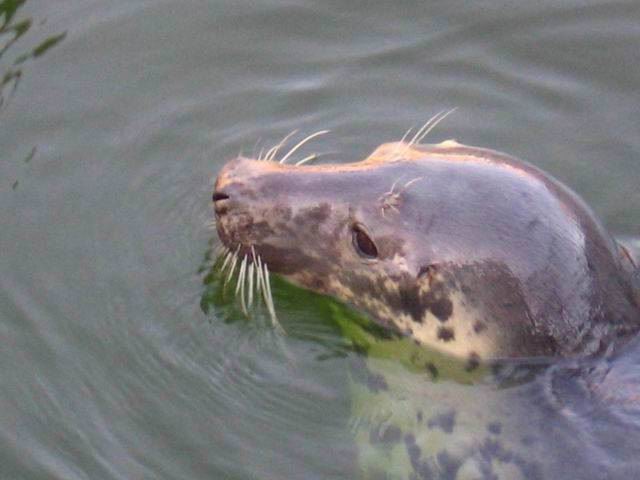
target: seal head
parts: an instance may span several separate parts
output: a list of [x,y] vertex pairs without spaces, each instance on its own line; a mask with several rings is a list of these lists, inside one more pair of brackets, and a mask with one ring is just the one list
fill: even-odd
[[637,331],[640,317],[631,282],[632,259],[622,252],[581,200],[571,191],[535,167],[502,153],[448,141],[435,145],[413,145],[401,142],[380,145],[366,160],[350,164],[297,166],[238,157],[224,166],[217,179],[213,196],[219,236],[226,246],[247,253],[253,247],[272,270],[298,285],[343,300],[368,314],[376,322],[438,350],[473,361],[493,358],[595,354]]

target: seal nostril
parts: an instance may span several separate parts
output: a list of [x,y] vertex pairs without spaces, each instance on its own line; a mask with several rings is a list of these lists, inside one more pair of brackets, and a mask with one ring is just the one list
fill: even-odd
[[217,202],[217,201],[229,199],[229,197],[227,194],[220,192],[214,192],[213,196],[212,198],[213,202]]

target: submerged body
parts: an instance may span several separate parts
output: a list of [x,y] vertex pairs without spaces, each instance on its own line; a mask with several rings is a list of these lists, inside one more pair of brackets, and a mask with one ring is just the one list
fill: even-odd
[[640,317],[637,292],[632,285],[633,259],[606,232],[583,202],[571,191],[535,167],[498,152],[447,141],[433,146],[398,142],[383,145],[361,162],[339,165],[297,166],[239,158],[228,163],[219,174],[214,195],[218,233],[227,248],[245,254],[255,251],[274,272],[303,287],[341,299],[368,314],[377,323],[440,352],[465,359],[471,368],[486,359],[543,356],[568,356],[596,354],[623,342],[638,330]]

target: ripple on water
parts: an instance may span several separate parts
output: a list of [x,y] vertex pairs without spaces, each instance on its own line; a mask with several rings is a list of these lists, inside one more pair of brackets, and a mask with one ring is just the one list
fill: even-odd
[[[277,310],[288,336],[276,336],[263,312],[247,321],[228,297],[205,315],[201,309],[202,275],[198,272],[212,237],[211,179],[226,160],[261,144],[272,145],[294,128],[309,133],[327,128],[334,133],[309,147],[340,163],[363,158],[379,143],[399,138],[409,126],[421,124],[439,110],[460,107],[428,140],[450,137],[511,152],[546,168],[579,191],[615,230],[632,235],[629,244],[639,254],[637,164],[638,14],[637,1],[545,1],[506,6],[500,1],[399,2],[396,9],[371,2],[364,11],[361,3],[280,1],[250,2],[89,1],[45,2],[0,0],[0,8],[18,8],[0,32],[0,143],[7,162],[1,163],[0,348],[0,478],[349,478],[354,470],[354,439],[349,429],[351,392],[346,372],[353,355],[328,319],[331,313],[321,301],[291,298],[289,289],[274,281]],[[486,386],[439,388],[436,392],[394,363],[401,388],[432,403],[467,405],[486,396],[496,408],[522,420],[524,439],[531,431],[548,447],[558,478],[634,478],[639,470],[636,346],[593,373],[560,366],[548,377],[506,388],[504,397]],[[16,41],[5,26],[32,20]]]

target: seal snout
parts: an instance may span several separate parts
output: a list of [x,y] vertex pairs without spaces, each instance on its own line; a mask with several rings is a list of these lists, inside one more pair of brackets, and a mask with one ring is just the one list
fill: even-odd
[[242,176],[238,174],[238,165],[242,163],[242,159],[235,159],[223,167],[216,180],[212,197],[215,212],[218,216],[225,214],[229,211],[232,202],[237,202],[242,195],[239,189],[243,184],[241,180]]

